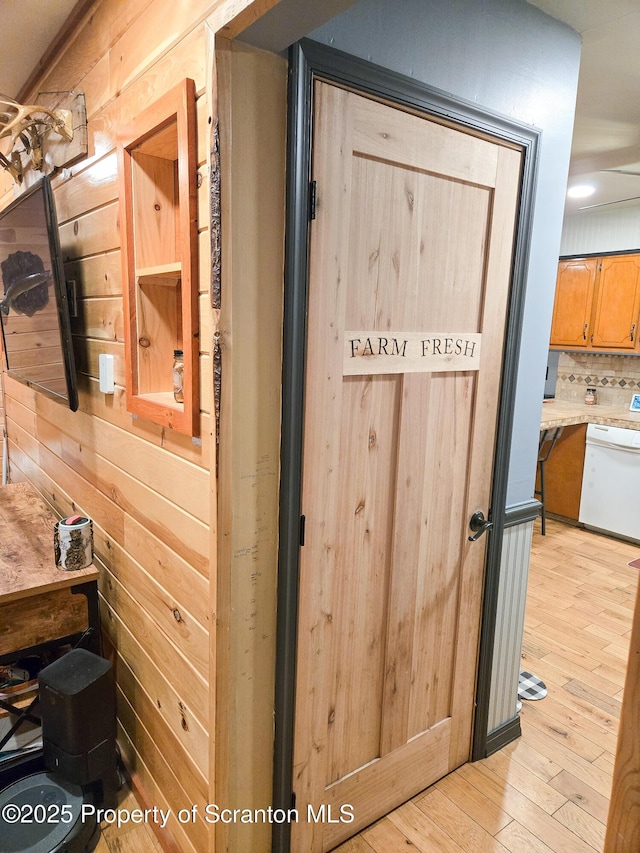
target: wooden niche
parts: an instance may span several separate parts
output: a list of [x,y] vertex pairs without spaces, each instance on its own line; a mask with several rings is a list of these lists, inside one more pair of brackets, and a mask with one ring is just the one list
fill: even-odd
[[[194,81],[186,79],[143,111],[118,134],[118,143],[127,397],[127,410],[134,414],[189,435],[197,435],[199,422],[197,241],[195,91]],[[173,390],[173,372],[174,350],[182,350],[184,367],[183,402],[175,402]]]

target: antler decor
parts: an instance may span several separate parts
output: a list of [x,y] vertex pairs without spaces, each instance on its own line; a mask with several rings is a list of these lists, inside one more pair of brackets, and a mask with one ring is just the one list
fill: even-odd
[[[24,151],[31,156],[32,163],[35,169],[40,170],[43,164],[43,140],[45,135],[52,131],[56,133],[69,143],[73,138],[72,111],[64,109],[50,110],[42,105],[22,105],[11,98],[0,94],[0,139],[9,137],[11,141],[10,150],[20,140],[24,147]],[[0,152],[0,164],[9,171],[16,182],[22,183],[22,171],[20,154],[13,150],[8,158]]]

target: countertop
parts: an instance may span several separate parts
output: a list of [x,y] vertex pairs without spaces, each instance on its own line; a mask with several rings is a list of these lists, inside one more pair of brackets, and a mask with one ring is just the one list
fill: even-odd
[[585,423],[594,423],[640,430],[640,413],[631,412],[628,407],[610,406],[598,404],[592,405],[586,405],[581,402],[573,402],[553,399],[545,401],[542,406],[541,423],[541,429],[580,424]]

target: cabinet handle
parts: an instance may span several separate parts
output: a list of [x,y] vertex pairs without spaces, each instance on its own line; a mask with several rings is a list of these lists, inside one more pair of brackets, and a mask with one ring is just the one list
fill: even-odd
[[583,338],[586,342],[587,339],[587,335],[586,334],[588,326],[588,323],[585,323],[583,329]]
[[636,324],[634,323],[631,328],[630,333],[630,341],[633,342],[635,337],[635,332]]

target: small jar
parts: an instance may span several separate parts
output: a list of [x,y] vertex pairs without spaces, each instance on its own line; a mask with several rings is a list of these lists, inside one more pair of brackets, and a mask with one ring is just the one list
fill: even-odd
[[183,382],[184,371],[183,350],[174,349],[173,376],[173,391],[175,401],[180,403],[184,402]]
[[56,567],[65,571],[76,571],[92,566],[94,553],[93,542],[93,524],[91,519],[79,515],[75,515],[57,522],[54,527],[54,550]]
[[597,389],[593,388],[587,388],[585,395],[585,405],[595,405],[597,402]]

